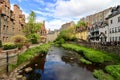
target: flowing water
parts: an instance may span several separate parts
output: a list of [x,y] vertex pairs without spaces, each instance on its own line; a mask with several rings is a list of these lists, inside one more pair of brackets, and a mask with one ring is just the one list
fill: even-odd
[[22,73],[21,74],[27,77],[27,80],[97,80],[97,79],[93,77],[92,70],[93,72],[93,67],[91,66],[87,67],[83,65],[78,61],[77,57],[80,57],[76,55],[79,55],[74,52],[69,51],[65,50],[62,48],[55,47],[51,47],[48,52],[47,56],[45,57],[41,57],[39,56],[32,60],[30,64],[25,67],[31,67],[33,70],[29,72],[25,72],[24,69],[26,68],[24,68]]

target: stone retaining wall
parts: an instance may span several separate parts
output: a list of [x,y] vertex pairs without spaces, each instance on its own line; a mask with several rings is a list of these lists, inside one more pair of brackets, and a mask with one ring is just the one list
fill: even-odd
[[110,46],[106,45],[102,45],[101,43],[95,43],[81,42],[77,42],[77,44],[84,45],[82,46],[88,47],[99,50],[105,51],[109,53],[114,53],[120,56],[120,45],[108,45]]
[[[8,71],[7,70],[9,64],[16,64],[17,63],[18,55],[17,49],[12,49],[14,50],[9,50],[1,51],[0,54],[0,73],[4,73]],[[7,65],[7,64],[8,64],[8,65]]]

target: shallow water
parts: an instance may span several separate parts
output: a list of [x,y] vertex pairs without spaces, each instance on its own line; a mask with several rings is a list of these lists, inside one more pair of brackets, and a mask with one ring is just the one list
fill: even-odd
[[62,48],[55,47],[51,47],[48,52],[47,56],[46,57],[41,59],[40,57],[36,57],[31,63],[32,64],[30,64],[25,67],[31,67],[34,69],[30,72],[26,73],[27,72],[21,73],[28,78],[26,79],[28,80],[98,80],[94,78],[92,72],[91,68],[86,67],[81,64],[78,64],[77,59],[75,55],[76,55],[76,53],[69,51],[65,50]]

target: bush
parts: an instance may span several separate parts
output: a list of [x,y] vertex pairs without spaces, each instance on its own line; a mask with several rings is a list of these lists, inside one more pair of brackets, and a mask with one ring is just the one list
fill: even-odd
[[111,66],[107,66],[106,65],[105,70],[109,73],[114,77],[117,79],[115,80],[119,80],[120,78],[120,65],[109,65]]
[[27,38],[25,36],[21,35],[17,35],[12,37],[12,41],[17,45],[18,49],[21,49],[23,45],[24,45],[27,40]]
[[40,35],[36,33],[35,33],[33,34],[32,34],[28,36],[27,36],[29,40],[30,40],[32,44],[38,44],[40,40]]
[[57,44],[61,44],[65,43],[65,41],[62,37],[60,40],[55,42]]
[[5,43],[4,45],[3,43],[3,48],[4,50],[15,49],[17,46],[13,43]]
[[94,71],[93,75],[97,78],[99,79],[97,80],[114,80],[114,78],[108,74],[103,72],[102,70],[94,70]]

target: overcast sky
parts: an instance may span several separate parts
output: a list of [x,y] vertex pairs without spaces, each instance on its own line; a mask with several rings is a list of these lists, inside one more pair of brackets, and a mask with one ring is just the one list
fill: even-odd
[[26,16],[27,17],[31,11],[34,11],[35,12],[37,16],[36,21],[39,22],[43,21],[44,19],[46,22],[46,28],[48,29],[50,28],[51,30],[58,29],[62,26],[61,25],[67,22],[73,21],[77,22],[79,19],[88,15],[90,15],[100,11],[106,9],[110,7],[114,7],[115,6],[120,5],[120,0],[10,0],[11,6],[12,9],[13,4],[18,4],[23,12]]

